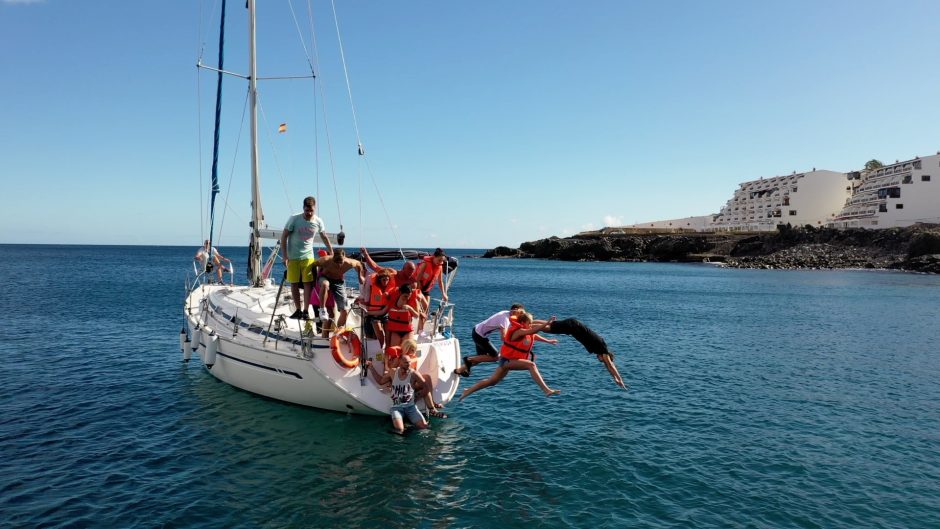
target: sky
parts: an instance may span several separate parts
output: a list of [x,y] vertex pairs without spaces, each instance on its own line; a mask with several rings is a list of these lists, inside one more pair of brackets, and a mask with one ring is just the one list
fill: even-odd
[[[342,225],[349,246],[492,248],[602,227],[717,213],[742,181],[815,169],[855,171],[872,158],[891,163],[940,151],[940,44],[933,22],[940,19],[940,1],[737,1],[521,0],[431,1],[334,0],[350,86],[347,90],[329,1],[300,1],[287,2],[263,0],[259,8],[259,77],[309,74],[308,55],[322,85],[299,79],[261,82],[260,148],[264,220],[278,230],[309,193],[319,197],[319,212],[330,232]],[[205,235],[216,74],[195,67],[197,61],[217,65],[218,1],[0,0],[0,243],[198,245]],[[219,171],[221,186],[213,240],[233,247],[247,243],[250,198],[244,80],[225,78]],[[229,1],[225,69],[247,75],[244,2]],[[358,157],[349,92],[366,156]],[[308,31],[312,17],[317,46]]]

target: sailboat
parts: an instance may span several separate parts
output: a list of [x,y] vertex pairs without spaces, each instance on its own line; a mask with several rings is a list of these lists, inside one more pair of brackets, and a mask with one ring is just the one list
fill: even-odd
[[[284,281],[270,276],[277,257],[281,229],[266,225],[261,207],[259,158],[258,81],[256,62],[256,1],[247,0],[248,20],[248,74],[235,76],[247,80],[251,146],[251,215],[248,234],[248,285],[235,285],[216,282],[215,275],[200,264],[193,279],[188,280],[182,310],[185,323],[180,332],[180,345],[186,361],[195,354],[211,375],[230,385],[255,394],[299,405],[354,414],[388,415],[392,403],[388,389],[377,384],[367,372],[366,359],[381,371],[384,356],[379,342],[367,335],[362,308],[351,309],[344,327],[330,330],[324,321],[322,330],[312,321],[289,319],[294,307]],[[453,372],[460,362],[460,345],[452,332],[454,305],[441,300],[432,300],[424,328],[415,330],[418,345],[416,370],[431,382],[433,402],[447,404],[456,392],[460,378]],[[372,253],[375,261],[409,260],[424,257],[424,252],[400,250]],[[217,67],[199,66],[217,72],[219,79],[216,102],[221,96],[222,75],[231,75],[222,66],[224,32],[225,0],[222,4],[219,63]],[[219,193],[217,175],[219,116],[216,105],[216,127],[210,212],[215,210],[215,197]],[[445,288],[449,287],[456,274],[457,259],[449,258],[444,267]],[[338,234],[328,234],[334,246],[339,248],[345,236],[341,229]],[[355,302],[358,292],[347,288],[348,307],[360,307]],[[263,264],[264,240],[272,240],[270,256]],[[210,242],[214,234],[210,220]],[[359,143],[359,156],[365,154]]]

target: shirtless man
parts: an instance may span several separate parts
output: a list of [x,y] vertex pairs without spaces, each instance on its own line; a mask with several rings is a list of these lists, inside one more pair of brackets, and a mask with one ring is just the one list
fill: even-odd
[[317,261],[316,265],[320,271],[320,276],[318,284],[322,305],[320,311],[321,320],[328,319],[326,309],[327,292],[333,295],[335,307],[340,312],[336,323],[340,327],[344,325],[348,314],[348,310],[346,302],[344,284],[344,275],[353,268],[357,271],[360,286],[365,283],[365,269],[361,262],[347,258],[343,249],[338,249],[335,253]]

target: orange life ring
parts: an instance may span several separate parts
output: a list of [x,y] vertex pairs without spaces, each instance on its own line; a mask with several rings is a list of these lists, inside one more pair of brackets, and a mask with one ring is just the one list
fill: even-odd
[[[330,346],[333,358],[340,365],[347,368],[353,368],[358,366],[360,362],[361,348],[361,340],[355,333],[348,329],[344,331],[334,334],[330,341]],[[351,349],[352,355],[351,359],[346,358],[340,349],[340,338],[344,336],[349,336],[349,344]]]

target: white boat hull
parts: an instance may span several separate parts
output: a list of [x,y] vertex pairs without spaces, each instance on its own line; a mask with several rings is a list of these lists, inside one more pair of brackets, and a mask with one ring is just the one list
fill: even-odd
[[[363,377],[361,367],[348,368],[339,364],[332,355],[328,338],[317,336],[302,338],[301,334],[306,322],[286,318],[293,310],[292,302],[282,298],[278,306],[273,307],[278,289],[272,285],[257,288],[202,285],[193,290],[184,301],[184,314],[193,348],[213,376],[230,385],[256,394],[291,403],[328,410],[369,415],[387,415],[391,404],[388,392],[376,384],[372,377]],[[437,334],[418,339],[418,371],[431,378],[434,402],[448,403],[457,391],[460,377],[452,372],[460,363],[459,341]],[[376,358],[376,367],[381,369],[381,352],[376,341],[362,339],[368,356]],[[351,312],[347,324],[360,334],[358,318]],[[271,323],[271,309],[282,323],[281,328]]]

